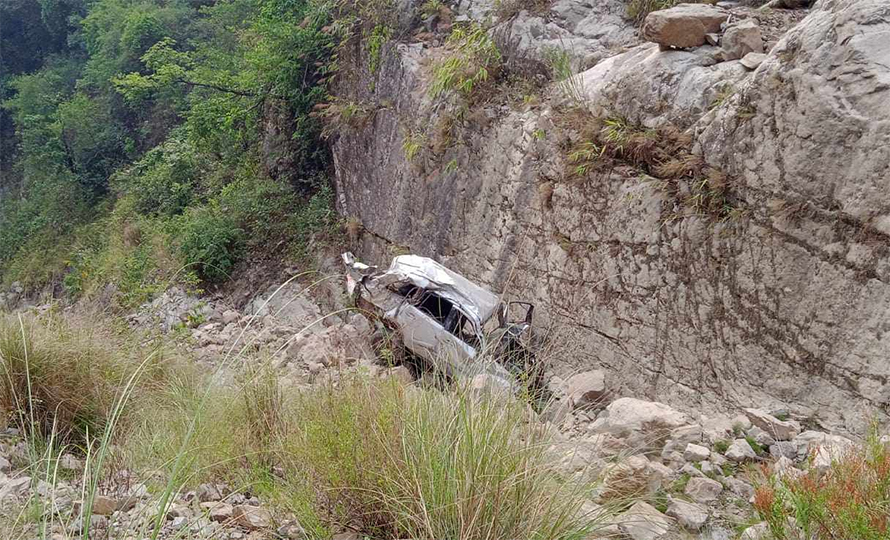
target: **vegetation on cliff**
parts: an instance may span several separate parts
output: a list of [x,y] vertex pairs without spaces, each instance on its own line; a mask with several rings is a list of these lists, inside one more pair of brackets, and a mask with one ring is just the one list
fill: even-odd
[[0,166],[0,276],[4,282],[21,281],[25,286],[62,285],[72,294],[88,293],[114,281],[124,305],[142,301],[164,281],[223,281],[247,253],[297,258],[309,235],[331,230],[331,193],[325,177],[328,161],[327,149],[318,142],[319,124],[309,114],[314,105],[326,98],[325,82],[335,68],[333,58],[342,33],[334,18],[333,6],[320,0],[238,0],[217,3],[196,1],[66,0],[51,3],[9,2],[0,7],[5,29],[2,39],[3,63],[0,72],[3,156]]

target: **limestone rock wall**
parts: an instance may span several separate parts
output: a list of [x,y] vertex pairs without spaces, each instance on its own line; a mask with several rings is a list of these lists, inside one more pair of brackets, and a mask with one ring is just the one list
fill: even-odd
[[653,181],[626,167],[603,171],[583,181],[568,179],[566,172],[565,98],[556,87],[547,89],[539,104],[501,102],[478,107],[461,126],[460,137],[443,151],[424,149],[410,162],[401,147],[407,134],[432,131],[446,107],[428,98],[426,59],[437,51],[421,44],[391,44],[377,74],[359,65],[341,83],[339,94],[374,105],[374,113],[360,126],[341,130],[333,145],[340,213],[359,219],[364,229],[357,249],[364,258],[384,265],[393,254],[406,250],[433,257],[499,292],[538,303],[540,329],[554,331],[552,356],[559,372],[602,367],[615,394],[661,400],[686,409],[783,408],[831,428],[859,431],[873,413],[884,419],[890,402],[888,249],[890,226],[890,10],[883,0],[820,0],[800,23],[790,29],[753,73],[735,61],[714,63],[711,46],[689,51],[662,51],[650,44],[639,45],[583,72],[584,105],[597,115],[619,115],[652,127],[667,122],[689,129],[696,153],[729,175],[744,217],[719,220],[682,211]]

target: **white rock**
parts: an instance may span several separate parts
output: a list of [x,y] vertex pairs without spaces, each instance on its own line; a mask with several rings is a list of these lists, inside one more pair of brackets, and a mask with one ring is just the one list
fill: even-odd
[[796,478],[804,474],[803,472],[795,468],[793,462],[788,458],[782,455],[772,466],[773,471],[779,478],[789,478],[791,479]]
[[718,475],[722,475],[722,470],[709,461],[704,461],[700,463],[701,471],[705,476]]
[[678,471],[682,474],[686,474],[692,477],[698,477],[703,478],[707,476],[702,471],[691,464],[687,463]]
[[272,516],[269,511],[261,507],[244,504],[233,507],[231,515],[233,522],[239,526],[248,529],[258,529],[267,528],[272,525]]
[[205,483],[198,486],[196,493],[198,499],[200,503],[218,501],[222,499],[222,495],[218,487],[214,484]]
[[692,443],[688,443],[684,452],[684,457],[687,461],[696,462],[706,461],[710,456],[710,451],[708,448]]
[[410,370],[405,366],[396,366],[385,371],[381,374],[385,378],[392,378],[406,385],[412,384],[415,380]]
[[620,398],[606,407],[605,412],[594,423],[591,429],[597,433],[609,433],[619,437],[625,437],[634,432],[651,433],[662,431],[667,433],[676,428],[690,423],[690,417],[662,403],[645,401],[632,398]]
[[[61,456],[59,460],[59,467],[64,470],[71,471],[79,471],[83,469],[83,462],[71,454],[67,453]],[[3,470],[1,466],[0,470]]]
[[228,325],[234,323],[240,320],[241,316],[237,311],[231,310],[225,310],[222,315],[223,324]]
[[744,501],[749,501],[753,496],[755,491],[752,485],[746,482],[733,477],[726,477],[724,481],[729,491]]
[[778,441],[782,441],[791,440],[801,432],[800,425],[795,421],[784,421],[780,420],[760,409],[749,408],[744,410],[745,413],[753,425],[763,430]]
[[510,382],[503,379],[487,373],[483,373],[475,376],[471,379],[469,386],[469,390],[471,394],[478,397],[485,396],[507,396],[511,395],[511,389]]
[[619,530],[633,540],[654,540],[667,539],[671,526],[671,521],[652,506],[639,500],[626,512],[620,516]]
[[715,501],[723,490],[723,487],[721,483],[708,478],[696,477],[689,480],[683,492],[697,502],[704,503]]
[[566,391],[573,408],[586,408],[601,405],[606,396],[605,373],[601,370],[593,370],[575,374],[566,381]]
[[725,60],[733,60],[740,59],[751,53],[763,53],[763,42],[760,28],[753,19],[747,19],[731,26],[725,30],[721,43]]
[[745,439],[736,439],[733,442],[724,454],[728,460],[738,463],[755,460],[757,455]]
[[766,540],[771,538],[769,527],[766,523],[760,523],[745,529],[740,537],[740,540]]
[[740,62],[746,69],[751,70],[755,70],[759,66],[766,60],[767,54],[751,52],[753,53],[749,53],[742,58]]
[[786,441],[779,441],[771,445],[769,449],[771,457],[778,459],[783,456],[793,460],[797,458],[797,446],[794,442]]
[[207,512],[211,520],[215,522],[227,522],[232,519],[234,507],[230,504],[211,501],[211,502],[200,503],[201,508]]
[[104,495],[98,494],[94,496],[92,503],[92,513],[97,515],[108,516],[112,515],[117,508],[118,504],[117,500],[111,497]]
[[752,426],[752,427],[748,429],[747,434],[749,437],[762,446],[770,446],[776,442],[773,436],[756,426]]
[[707,509],[695,504],[672,498],[667,509],[666,514],[671,517],[675,518],[682,527],[692,530],[700,530],[706,522],[709,516]]

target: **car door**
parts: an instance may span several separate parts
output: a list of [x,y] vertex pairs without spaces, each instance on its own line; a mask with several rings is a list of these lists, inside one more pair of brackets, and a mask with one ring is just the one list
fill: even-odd
[[443,299],[433,298],[447,304],[447,313],[443,313],[444,309],[432,311],[424,307],[430,304],[430,296],[436,294],[428,291],[422,291],[415,295],[411,295],[396,313],[395,320],[401,332],[404,344],[409,350],[431,362],[435,367],[451,375],[467,373],[467,362],[476,356],[476,349],[445,329],[444,323],[452,309],[458,309]]

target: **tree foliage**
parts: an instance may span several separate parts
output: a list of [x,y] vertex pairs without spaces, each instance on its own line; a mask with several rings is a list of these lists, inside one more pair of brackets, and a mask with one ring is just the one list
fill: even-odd
[[[90,272],[85,267],[107,257],[87,253],[115,248],[123,258],[157,251],[139,246],[165,244],[182,265],[194,265],[200,277],[211,281],[224,279],[246,250],[269,246],[262,238],[289,236],[299,241],[305,231],[282,230],[282,226],[319,227],[317,220],[280,220],[284,208],[310,207],[300,201],[320,189],[328,162],[326,147],[320,143],[320,127],[310,113],[327,95],[325,84],[334,67],[332,56],[341,39],[333,5],[321,0],[47,0],[4,0],[0,5],[3,24],[0,70],[0,134],[3,140],[0,168],[0,281],[24,280],[35,284],[77,271],[79,277],[66,279],[76,291],[88,290],[80,278],[108,272]],[[268,178],[263,146],[270,121],[284,134],[285,169]],[[106,241],[82,243],[78,241],[99,219],[110,225]],[[124,238],[137,225],[154,237]],[[251,212],[226,212],[225,201],[234,201]],[[138,214],[129,216],[114,209],[122,204]],[[160,268],[164,264],[140,264],[140,268]],[[43,263],[38,276],[32,270]],[[41,259],[36,253],[53,253]]]

